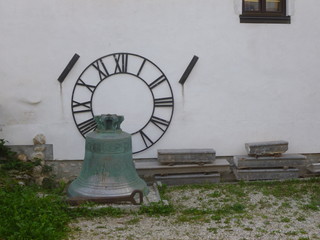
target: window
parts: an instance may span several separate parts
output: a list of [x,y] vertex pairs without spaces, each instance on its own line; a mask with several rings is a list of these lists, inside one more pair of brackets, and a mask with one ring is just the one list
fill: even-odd
[[286,16],[286,0],[243,0],[242,7],[243,5],[242,11],[242,15],[240,15],[240,22],[243,23],[290,23],[290,16]]

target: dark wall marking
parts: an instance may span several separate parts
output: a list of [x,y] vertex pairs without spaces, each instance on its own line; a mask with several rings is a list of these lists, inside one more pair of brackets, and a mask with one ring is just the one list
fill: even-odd
[[75,64],[79,58],[80,56],[78,54],[74,54],[74,55],[59,77],[58,80],[61,84],[62,83]]
[[179,79],[179,83],[183,85],[187,79],[192,70],[199,58],[197,56],[193,56],[192,60],[191,61],[183,74],[180,80]]

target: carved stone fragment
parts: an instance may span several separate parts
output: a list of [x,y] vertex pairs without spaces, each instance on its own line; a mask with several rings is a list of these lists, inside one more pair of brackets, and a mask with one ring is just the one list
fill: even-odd
[[245,148],[249,156],[267,156],[280,155],[284,153],[288,150],[288,142],[286,141],[281,141],[275,141],[259,142],[249,143],[245,143]]

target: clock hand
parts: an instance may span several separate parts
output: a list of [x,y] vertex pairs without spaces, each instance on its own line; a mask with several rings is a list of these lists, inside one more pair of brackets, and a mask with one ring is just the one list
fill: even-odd
[[188,66],[182,76],[179,81],[179,83],[183,85],[187,79],[192,70],[199,58],[200,57],[198,57],[194,55]]

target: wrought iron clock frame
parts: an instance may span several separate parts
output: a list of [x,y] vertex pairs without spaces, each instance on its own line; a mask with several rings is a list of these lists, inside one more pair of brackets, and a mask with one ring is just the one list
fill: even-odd
[[[96,124],[94,120],[94,111],[92,107],[92,102],[95,91],[99,85],[101,83],[112,76],[120,74],[125,74],[133,76],[139,79],[147,86],[151,93],[153,101],[152,113],[148,120],[143,127],[130,134],[134,137],[138,137],[143,143],[143,147],[142,147],[133,153],[141,152],[151,147],[160,140],[167,130],[171,122],[174,109],[174,99],[171,86],[166,76],[160,68],[153,62],[146,58],[136,54],[120,52],[121,53],[113,53],[97,59],[85,68],[77,80],[73,88],[71,105],[73,118],[76,125],[83,138],[89,132],[94,130],[96,128]],[[148,81],[141,76],[141,74],[144,70],[146,64],[153,66],[159,74],[157,78]],[[81,79],[83,75],[90,67],[97,71],[99,79],[97,84],[93,84],[87,81]],[[85,88],[90,95],[91,93],[90,100],[79,102],[81,101],[76,100],[75,92],[78,87],[81,88]],[[154,89],[164,84],[167,84],[169,91],[162,97],[155,98]],[[156,138],[148,136],[146,129],[149,124],[159,129],[160,134]],[[132,72],[128,70],[129,59],[135,59],[141,62],[135,72]],[[158,108],[166,108],[169,112],[169,117],[156,116],[154,111]],[[87,120],[79,122],[76,116],[83,114],[87,114],[90,113],[90,117]],[[103,60],[111,58],[114,63],[114,69],[108,68]]]

